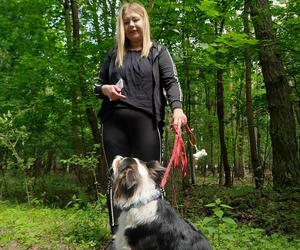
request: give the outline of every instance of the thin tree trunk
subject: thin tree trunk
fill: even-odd
[[[220,155],[219,161],[219,165],[218,170],[219,168],[219,185],[224,185],[224,177],[223,175],[224,171],[223,162],[222,155]]]
[[[265,84],[270,115],[270,132],[272,145],[273,161],[273,167],[272,169],[274,189],[300,185],[300,164],[298,154],[298,148],[296,134],[295,122],[292,107],[289,98],[290,89],[284,67],[281,59],[276,47],[276,39],[273,32],[271,15],[268,0],[250,0],[251,14],[256,37],[259,41],[259,57]]]
[[[78,68],[78,78],[80,85],[81,94],[83,99],[88,99],[88,96],[83,75],[83,69],[80,50],[80,35],[79,31],[80,27],[79,25],[78,6],[76,0],[71,0],[71,4],[73,21],[73,44],[74,58],[77,59],[76,61]],[[86,115],[92,132],[94,143],[101,146],[101,137],[99,129],[98,122],[97,118],[93,109],[90,105],[86,105]],[[98,162],[97,170],[98,176],[98,180],[101,184],[102,190],[105,190],[106,182],[107,179],[103,165],[102,157],[98,157],[101,155],[101,150],[97,148]]]
[[[237,176],[239,179],[244,178],[245,174],[244,163],[244,130],[243,119],[241,119],[240,121],[239,128],[238,134],[239,132],[238,141],[238,147],[237,152],[238,150],[237,168]]]
[[[216,73],[216,94],[217,102],[216,100],[218,122],[219,126],[219,136],[220,144],[221,158],[222,166],[220,166],[220,172],[222,168],[223,168],[225,175],[225,181],[224,185],[228,187],[232,186],[231,176],[231,172],[228,160],[227,148],[225,138],[225,119],[224,110],[225,112],[224,105],[224,90],[223,75],[223,71],[222,69],[218,69]],[[218,28],[217,22],[215,25],[215,35],[217,36],[222,34],[224,28],[225,20],[223,17]],[[220,63],[221,65],[222,58],[220,54],[216,54],[216,62]],[[219,173],[222,174],[222,172]]]
[[[258,189],[263,187],[263,170],[260,164],[258,155],[257,144],[254,127],[253,109],[252,98],[251,87],[252,89],[251,76],[252,67],[251,60],[251,55],[250,48],[246,47],[244,51],[245,65],[245,71],[246,93],[246,113],[248,125],[248,130],[250,146],[250,151],[251,163],[253,170],[253,176],[255,183],[255,187]],[[244,21],[244,31],[248,36],[249,34],[249,0],[244,0],[244,15],[243,17]]]
[[[238,132],[237,134],[238,128],[238,116],[235,114],[239,112],[239,110],[236,111],[234,107],[234,99],[233,94],[234,90],[232,78],[232,71],[230,67],[229,70],[229,80],[230,78],[229,87],[229,93],[231,97],[230,100],[231,126],[231,141],[233,157],[233,161],[232,180],[232,184],[234,180],[234,176],[236,175],[237,169],[237,142]],[[240,101],[240,97],[239,95],[238,102],[239,103]]]
[[[240,85],[239,85],[235,103],[236,102],[237,103],[236,107],[235,111],[233,105],[233,100],[231,106],[231,113],[235,118],[236,119],[232,118],[232,135],[233,141],[232,145],[233,145],[234,162],[233,175],[232,182],[234,181],[234,177],[239,177],[238,172],[238,167],[240,155],[238,153],[239,138],[243,136],[241,133],[241,127],[240,127],[242,123],[241,114],[242,113],[241,106],[243,95],[243,81],[240,81]],[[234,93],[232,89],[231,91],[232,95]]]
[[[110,29],[109,24],[109,13],[107,4],[106,0],[101,0],[100,2],[101,6],[100,4],[102,10],[103,22],[104,22],[103,25],[105,33],[105,37],[109,37],[110,36],[109,27]]]
[[[183,24],[182,29],[182,38],[183,58],[184,69],[185,77],[185,81],[186,91],[185,91],[187,98],[186,97],[187,102],[185,104],[187,112],[187,118],[189,122],[191,119],[191,98],[190,77],[190,72],[189,67],[190,63],[188,59],[189,58],[188,54],[187,47],[190,47],[189,40],[186,36],[185,26]],[[192,151],[193,149],[189,143],[188,146],[188,166],[190,170],[190,172],[189,176],[192,184],[195,184],[195,168],[193,162],[193,155],[192,157],[193,152]],[[186,16],[186,13],[183,13],[184,16]],[[187,20],[183,19],[185,23],[185,21]]]
[[[116,20],[116,0],[110,0],[110,4],[111,2],[110,6],[112,7],[110,7],[111,13],[110,11],[111,21],[111,28],[112,32],[111,33],[113,37],[116,31],[116,22],[115,24]]]
[[[98,44],[102,43],[101,42],[101,39],[100,26],[98,12],[97,0],[86,0],[87,4],[88,7],[91,13],[93,22],[93,26],[95,31],[95,36]]]
[[[208,131],[208,144],[207,144],[209,149],[208,158],[208,170],[212,171],[214,177],[216,174],[216,173],[214,165],[214,134],[213,123],[211,117],[213,117],[213,112],[214,102],[212,97],[211,90],[209,86],[209,83],[205,83],[207,84],[204,84],[205,96],[205,105],[208,113],[207,122],[206,120]]]
[[[225,181],[224,185],[228,187],[232,186],[231,177],[231,172],[227,156],[227,150],[225,138],[225,133],[224,102],[224,94],[223,77],[223,73],[220,69],[217,72],[217,78],[216,82],[217,86],[217,110],[219,125],[219,134],[221,151],[222,161],[224,169],[225,177]]]
[[[74,151],[76,154],[80,154],[80,144],[78,140],[79,128],[79,121],[77,117],[78,111],[78,107],[77,98],[78,96],[76,88],[76,84],[72,83],[70,85],[70,94],[72,106],[71,107],[72,114],[71,121],[71,139],[72,147]],[[62,2],[64,9],[63,7],[63,11],[65,18],[65,29],[66,37],[67,51],[69,59],[71,60],[73,54],[72,37],[71,15],[71,8],[69,0],[64,0]]]
[[[2,198],[2,193],[6,193],[8,192],[7,184],[6,179],[5,173],[5,169],[8,169],[3,167],[6,166],[6,162],[4,150],[3,148],[0,152],[0,171],[2,176],[1,180],[2,178],[2,184],[0,181],[0,201]],[[4,189],[4,192],[3,191]]]

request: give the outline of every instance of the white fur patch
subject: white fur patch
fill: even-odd
[[[155,220],[156,220],[157,201],[155,200],[139,208],[133,208],[127,211],[123,211],[120,216],[118,220],[119,227],[116,236],[116,242],[115,240],[117,250],[121,249],[128,250],[131,248],[128,244],[124,234],[125,234],[126,229],[131,228],[133,228],[141,224],[149,223]]]
[[[133,228],[140,224],[149,223],[157,219],[156,213],[157,209],[157,200],[154,200],[140,207],[128,209],[130,210],[126,210],[126,208],[135,203],[139,201],[143,197],[147,197],[156,189],[156,185],[153,179],[151,178],[147,169],[138,159],[134,159],[137,163],[138,168],[137,169],[142,179],[138,182],[144,184],[138,186],[133,196],[127,200],[123,199],[115,200],[115,204],[119,205],[121,207],[125,208],[122,212],[118,220],[118,229],[116,237],[116,250],[129,250],[131,249],[127,242],[124,234],[127,228]],[[118,172],[114,169],[115,173]]]
[[[124,157],[123,157],[119,155],[117,155],[114,160],[113,159],[112,165],[114,176],[115,177],[117,173],[117,168],[119,165],[121,161],[121,159],[122,161]]]
[[[115,200],[115,204],[121,207],[122,208],[126,208],[130,206],[131,204],[135,203],[140,200],[141,197],[144,197],[149,196],[149,192],[150,193],[156,189],[156,185],[154,181],[150,176],[148,171],[145,166],[141,164],[141,163],[137,158],[133,159],[137,162],[138,167],[138,171],[141,177],[140,183],[143,183],[143,185],[139,185],[136,190],[136,191],[133,196],[128,199],[122,198]],[[116,172],[113,173],[117,173],[117,170]]]

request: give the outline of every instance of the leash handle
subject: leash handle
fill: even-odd
[[[172,165],[174,166],[174,169],[178,169],[179,161],[181,161],[182,169],[182,175],[186,177],[187,171],[187,158],[186,154],[185,145],[182,135],[182,131],[181,128],[174,124],[172,124],[171,127],[175,134],[175,136],[172,153],[164,175],[160,185],[164,190],[165,184],[166,186],[168,176]]]

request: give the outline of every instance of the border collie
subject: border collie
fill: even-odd
[[[115,242],[115,246],[117,250],[211,250],[212,248],[207,239],[200,231],[180,217],[173,207],[172,208],[168,202],[163,199],[159,184],[164,173],[165,169],[156,161],[149,162],[145,163],[135,158],[130,158],[118,156],[114,159],[112,166],[114,174],[114,182],[113,186],[114,198],[114,203],[123,210],[119,218],[119,224]]]

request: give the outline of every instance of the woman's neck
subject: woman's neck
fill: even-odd
[[[143,48],[143,44],[140,42],[131,42],[128,47],[127,49],[130,50],[137,51],[141,51]]]

